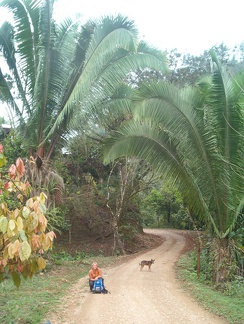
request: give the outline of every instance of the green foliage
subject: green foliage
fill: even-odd
[[[203,274],[199,277],[197,276],[196,269],[196,252],[190,252],[181,257],[178,263],[177,273],[183,283],[185,288],[192,296],[198,300],[200,304],[210,311],[220,316],[222,316],[231,324],[238,324],[244,322],[244,290],[243,277],[236,276],[234,281],[226,283],[225,288],[220,291],[213,286],[212,281],[207,281]],[[206,266],[208,261],[206,259]]]
[[[222,277],[230,278],[233,264],[233,250],[230,244],[230,233],[237,228],[239,219],[244,207],[244,192],[243,181],[244,161],[243,157],[244,151],[243,141],[244,135],[244,78],[243,72],[233,78],[220,62],[215,53],[211,51],[212,67],[211,75],[198,83],[197,87],[179,90],[171,84],[164,82],[143,83],[135,92],[133,98],[136,105],[133,115],[133,119],[123,125],[105,141],[105,162],[108,163],[124,156],[134,157],[145,160],[160,177],[175,185],[182,195],[184,204],[191,213],[207,225],[206,229],[216,238],[216,252],[213,256],[215,265],[213,278],[216,282],[223,281]],[[152,204],[152,209],[157,217],[158,210]]]
[[[138,90],[135,99],[138,103],[134,119],[123,126],[106,141],[105,152],[108,162],[124,155],[145,159],[152,166],[154,170],[173,183],[177,183],[178,188],[184,197],[184,204],[197,215],[203,218],[213,226],[216,235],[223,238],[229,234],[230,229],[234,226],[243,204],[243,188],[241,184],[243,180],[243,149],[242,140],[244,120],[242,107],[244,98],[243,91],[220,65],[215,55],[213,55],[214,68],[211,79],[202,82],[198,89],[186,89],[180,92],[173,86],[163,82],[159,83],[145,84]],[[224,203],[221,197],[224,193],[228,194],[228,203]],[[239,84],[243,81],[243,75],[240,75]]]
[[[106,190],[104,190],[103,179],[97,180],[102,183],[97,184],[94,178],[89,174],[85,173],[81,163],[78,168],[78,162],[74,158],[69,160],[66,156],[63,160],[60,159],[55,165],[60,175],[64,178],[65,188],[65,193],[62,205],[53,211],[59,215],[59,223],[56,223],[55,213],[50,219],[51,226],[53,222],[58,231],[67,231],[69,228],[72,234],[82,236],[83,233],[91,235],[107,235],[110,231],[110,214],[105,206],[106,194]],[[49,213],[47,213],[47,219],[49,219]]]
[[[129,224],[130,225],[121,225],[119,228],[119,232],[123,241],[132,241],[135,235],[136,234],[138,233],[138,229],[133,226]]]
[[[76,261],[83,261],[86,259],[93,257],[92,253],[88,254],[85,252],[76,251],[75,254],[71,254],[64,250],[60,252],[55,252],[49,253],[48,258],[50,261],[57,265],[61,265],[65,263],[65,262]]]
[[[64,231],[70,228],[70,219],[65,216],[68,214],[67,206],[61,206],[59,207],[50,208],[47,212],[46,215],[47,221],[48,219],[48,224],[47,228],[52,231],[57,232],[60,234]]]
[[[26,158],[28,157],[27,148],[23,146],[23,141],[21,137],[17,134],[15,130],[11,130],[11,132],[6,136],[4,138],[2,142],[3,145],[5,149],[6,155],[6,157],[10,164],[15,163],[18,157]]]
[[[43,157],[49,158],[54,153],[61,152],[65,139],[70,137],[73,130],[87,129],[87,117],[97,106],[101,107],[105,101],[110,102],[114,93],[129,73],[134,70],[148,68],[165,71],[166,63],[166,58],[163,53],[144,44],[138,42],[138,33],[132,21],[120,15],[113,17],[104,17],[95,21],[90,21],[82,25],[80,20],[73,21],[68,18],[59,23],[53,19],[54,1],[25,0],[21,1],[15,0],[11,1],[1,0],[0,6],[6,6],[13,15],[12,21],[4,23],[0,29],[0,48],[2,56],[8,67],[8,74],[4,75],[0,69],[0,78],[1,98],[18,117],[18,133],[24,144],[32,155],[37,152]],[[15,95],[10,91],[15,88]]]
[[[101,164],[99,146],[90,139],[86,138],[80,136],[71,140],[69,150],[71,154],[67,154],[56,162],[55,166],[59,173],[64,178],[66,190],[65,203],[62,207],[63,210],[65,204],[64,216],[69,222],[71,226],[71,233],[78,233],[78,228],[80,228],[80,236],[84,232],[90,235],[99,235],[102,237],[113,234],[113,217],[109,208],[106,206],[108,197],[108,179],[110,168],[109,166],[105,167]],[[126,197],[123,202],[122,212],[118,221],[119,233],[123,235],[123,229],[119,228],[124,225],[129,226],[126,230],[126,238],[123,236],[124,242],[135,234],[135,228],[137,232],[142,230],[139,212],[137,206],[137,198],[136,193],[147,183],[143,179],[145,171],[141,163],[137,167],[133,164],[135,169],[139,170],[138,174],[132,170],[128,179],[126,191]],[[110,175],[109,188],[109,204],[114,212],[116,209],[116,202],[120,197],[120,187],[119,168],[115,168],[113,174]],[[93,169],[96,169],[97,178],[93,177],[88,171],[87,167],[92,160]],[[131,228],[131,233],[128,232]]]
[[[51,251],[48,251],[48,258],[49,262],[47,265],[47,269],[39,275],[33,277],[32,280],[27,280],[22,283],[21,289],[17,290],[12,281],[8,279],[1,284],[0,296],[1,324],[20,323],[30,324],[45,323],[49,320],[49,314],[56,311],[62,303],[62,298],[70,294],[70,288],[82,277],[86,277],[91,265],[94,260],[94,256],[84,254],[77,251],[77,253],[73,256],[66,252],[55,253],[53,261]],[[119,257],[110,257],[96,256],[96,260],[102,268],[118,264]],[[84,287],[80,286],[78,291],[82,294]],[[59,265],[55,265],[55,263],[59,263]]]
[[[168,227],[180,229],[192,229],[192,223],[188,216],[187,212],[183,205],[183,200],[180,194],[177,190],[172,188],[168,185],[164,185],[159,189],[152,189],[151,192],[146,194],[144,193],[140,195],[140,207],[144,226],[152,227]]]
[[[32,196],[29,182],[22,182],[21,179],[24,174],[25,170],[23,162],[19,157],[16,161],[16,165],[12,164],[6,173],[6,159],[3,153],[3,147],[0,143],[0,236],[0,282],[7,278],[11,277],[16,287],[19,288],[22,278],[26,279],[33,276],[36,272],[45,268],[46,263],[42,256],[52,245],[55,234],[52,230],[46,234],[47,220],[45,216],[46,212],[46,206],[45,204],[46,198],[42,192],[39,196]]]
[[[177,49],[173,49],[167,53],[167,55],[169,62],[170,73],[166,77],[168,81],[180,87],[184,87],[188,85],[194,85],[202,78],[210,74],[211,72],[211,60],[210,49],[204,51],[201,55],[195,56],[188,53],[184,54],[178,52]],[[244,66],[244,48],[242,43],[237,46],[233,48],[229,48],[223,43],[215,46],[213,48],[217,54],[221,63],[226,65],[231,72],[231,74],[235,74],[243,70]]]
[[[68,153],[63,156],[61,166],[64,179],[67,179],[68,175],[72,177],[72,182],[77,186],[84,184],[84,177],[89,174],[97,181],[100,179],[107,179],[109,172],[109,168],[104,166],[102,162],[101,151],[101,143],[93,139],[89,138],[89,133],[87,130],[87,135],[82,134],[74,137],[70,139],[68,143],[66,148]],[[62,168],[66,167],[66,171]]]
[[[72,263],[69,263],[62,261],[62,271],[58,271],[53,265],[52,268],[54,275],[48,272],[43,273],[33,277],[31,281],[29,280],[23,282],[19,291],[8,279],[1,285],[0,299],[1,317],[1,324],[18,323],[24,323],[33,324],[46,322],[48,319],[47,315],[49,311],[54,309],[59,306],[61,298],[70,291],[70,287],[74,284],[74,281],[78,280],[81,275],[86,275],[90,264],[86,266]]]
[[[243,282],[243,268],[244,254],[242,250],[236,246],[237,238],[232,237],[231,241],[228,246],[220,251],[218,241],[217,243],[215,239],[203,232],[199,232],[201,233],[200,241],[201,239],[200,262],[200,269],[199,280],[202,282],[207,282],[212,285],[212,280],[217,266],[220,273],[224,273],[225,274],[220,276],[220,280],[214,284],[216,288],[220,290],[224,293],[228,293],[230,287],[235,287],[237,283]],[[191,255],[193,261],[192,265],[195,271],[197,268],[198,259],[196,252]]]

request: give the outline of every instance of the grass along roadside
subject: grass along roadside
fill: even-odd
[[[225,292],[217,291],[212,287],[203,282],[203,280],[197,278],[196,270],[194,268],[194,252],[188,252],[182,256],[178,262],[177,267],[177,276],[181,281],[184,288],[205,308],[211,312],[224,318],[231,324],[240,324],[244,323],[244,287],[243,280],[235,283],[228,287]]]
[[[104,257],[101,249],[101,256],[89,254],[85,252],[74,252],[72,249],[72,255],[67,252],[61,245],[61,249],[49,251],[45,258],[47,261],[47,266],[44,272],[34,275],[32,279],[21,279],[21,284],[19,290],[15,287],[11,279],[7,280],[0,284],[0,305],[1,315],[0,324],[39,324],[46,323],[46,316],[53,312],[55,313],[63,297],[68,295],[71,287],[82,278],[87,275],[93,261],[97,261],[100,267],[104,268],[117,265],[125,260],[135,257],[132,253],[125,256]],[[143,247],[147,246],[153,248],[161,244],[162,240],[154,240],[152,236],[148,235],[141,238]],[[142,247],[140,245],[139,252]],[[93,250],[89,248],[87,250]]]
[[[82,277],[86,276],[91,265],[94,260],[93,256],[82,256],[78,255],[74,258],[66,253],[57,254],[52,257],[52,262],[48,264],[45,272],[37,274],[31,279],[26,280],[22,279],[20,289],[16,288],[10,279],[1,283],[0,296],[1,324],[39,324],[44,322],[45,315],[53,309],[59,304],[60,300],[68,291],[71,286]],[[101,267],[113,265],[119,262],[120,258],[116,257],[110,257],[96,256],[95,258]]]
[[[102,268],[113,266],[125,261],[125,259],[133,257],[133,255],[122,257],[107,257],[78,254],[74,257],[65,252],[51,255],[51,260],[47,265],[46,272],[35,275],[32,279],[22,280],[20,288],[16,288],[11,280],[7,280],[1,283],[0,296],[1,324],[38,324],[45,323],[46,314],[55,310],[60,303],[62,297],[68,294],[71,286],[81,278],[87,275],[89,269],[92,262],[96,260]],[[244,323],[244,289],[243,284],[239,287],[235,287],[235,293],[223,294],[212,289],[197,279],[193,258],[190,254],[184,254],[178,262],[177,273],[184,288],[188,290],[199,302],[203,306],[210,311],[218,315],[225,317],[230,324],[240,324]]]

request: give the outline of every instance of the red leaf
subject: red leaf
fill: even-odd
[[[16,165],[19,176],[20,177],[22,177],[25,171],[24,163],[23,162],[21,158],[18,158],[16,161]]]
[[[9,173],[10,178],[13,179],[16,177],[16,170],[17,170],[15,165],[13,164],[12,164],[9,169],[8,171]]]

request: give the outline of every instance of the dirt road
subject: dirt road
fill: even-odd
[[[121,324],[133,324],[137,323],[144,324],[192,324],[207,324],[228,323],[220,318],[211,314],[202,308],[193,300],[189,296],[180,286],[175,277],[173,267],[186,243],[186,240],[180,231],[168,230],[147,230],[146,232],[163,236],[165,240],[161,246],[145,253],[136,255],[135,258],[125,263],[113,268],[103,269],[103,275],[106,287],[112,293],[104,295],[90,293],[87,284],[88,278],[83,278],[71,289],[70,294],[64,301],[64,304],[60,312],[50,319],[52,324],[84,324],[93,323],[108,324],[112,323]],[[140,271],[139,262],[143,259],[151,260],[149,259],[155,259],[151,272],[147,270],[147,267]]]

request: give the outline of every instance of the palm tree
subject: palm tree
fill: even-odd
[[[134,118],[115,133],[104,144],[106,164],[122,156],[135,156],[149,162],[156,171],[166,178],[177,184],[183,194],[189,208],[208,223],[212,234],[216,239],[218,247],[218,253],[215,261],[218,267],[215,276],[217,282],[226,277],[226,269],[223,265],[223,261],[226,257],[231,262],[229,237],[243,211],[244,203],[244,189],[243,185],[244,163],[244,112],[243,108],[244,100],[244,74],[237,76],[233,79],[219,62],[215,54],[211,52],[213,64],[211,76],[199,82],[196,88],[179,90],[170,84],[162,82],[142,85],[133,98],[137,106],[134,112]]]
[[[151,49],[143,43],[139,44],[137,32],[132,21],[122,16],[112,17],[106,17],[97,21],[88,21],[83,27],[79,22],[67,19],[60,23],[53,21],[53,0],[42,1],[38,0],[3,0],[0,5],[7,7],[13,15],[13,23],[6,22],[0,29],[0,48],[10,71],[4,74],[0,69],[0,99],[8,103],[19,118],[19,130],[23,137],[23,143],[32,155],[37,152],[40,157],[50,158],[55,148],[59,147],[65,137],[72,127],[72,121],[76,121],[87,111],[111,96],[118,85],[125,79],[127,74],[135,70],[149,66],[154,69],[165,70],[166,62],[165,56],[158,51]]]
[[[36,195],[41,189],[47,192],[54,192],[56,197],[62,190],[63,185],[60,177],[51,170],[50,159],[54,152],[61,151],[65,141],[72,133],[73,128],[78,129],[77,125],[85,127],[87,113],[111,98],[120,83],[126,80],[126,76],[133,71],[147,67],[164,71],[166,66],[166,58],[162,53],[138,41],[138,34],[133,22],[122,16],[103,18],[97,21],[88,21],[84,26],[78,21],[73,21],[67,18],[62,22],[58,23],[53,20],[53,6],[54,0],[2,0],[0,6],[4,6],[13,14],[12,22],[5,22],[0,29],[0,51],[8,67],[7,72],[0,69],[0,100],[5,102],[18,118],[17,135],[22,138],[22,144],[33,158],[28,162],[26,175],[34,188]]]

